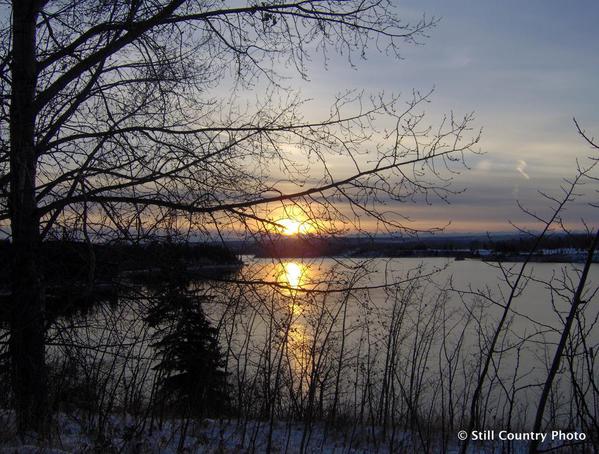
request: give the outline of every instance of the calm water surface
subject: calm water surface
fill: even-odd
[[[256,282],[254,293],[243,290],[246,301],[262,300],[260,304],[250,303],[243,314],[231,320],[221,314],[212,314],[225,326],[229,323],[231,334],[227,341],[235,358],[241,358],[243,349],[251,356],[262,355],[267,348],[282,352],[281,342],[285,343],[285,355],[293,370],[301,377],[308,376],[319,361],[336,362],[341,347],[346,352],[348,383],[358,384],[360,371],[370,364],[379,369],[373,376],[380,376],[393,337],[397,350],[398,381],[401,374],[422,376],[423,388],[432,389],[448,369],[440,358],[445,348],[451,350],[456,343],[469,313],[474,314],[465,333],[460,360],[461,374],[452,386],[466,388],[468,379],[477,376],[481,355],[480,346],[491,337],[503,310],[501,306],[509,297],[511,290],[505,279],[514,283],[522,263],[503,263],[501,267],[476,260],[455,261],[450,258],[337,259],[329,258],[314,260],[284,259],[278,260],[244,257],[246,265],[241,274],[243,280]],[[503,352],[494,364],[494,374],[506,383],[521,388],[516,395],[524,407],[537,401],[537,394],[558,341],[582,264],[531,263],[526,268],[512,303],[508,326],[497,348]],[[599,330],[594,327],[599,312],[594,290],[599,280],[599,264],[593,264],[587,283],[584,310],[581,316],[588,346],[596,349],[599,344]],[[496,406],[504,405],[501,388],[496,383]],[[568,378],[564,374],[563,395],[569,395]],[[522,423],[528,422],[530,409],[522,411]],[[262,363],[256,358],[253,362],[260,369]],[[475,293],[483,293],[487,298],[477,297]]]

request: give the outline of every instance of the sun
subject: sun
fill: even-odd
[[[283,206],[273,210],[267,215],[268,222],[267,229],[270,233],[274,233],[278,235],[290,237],[295,237],[303,235],[310,235],[319,232],[319,223],[315,218],[311,216],[312,212],[308,209],[293,205],[294,206]]]
[[[296,219],[286,218],[275,221],[279,225],[280,233],[284,235],[291,236],[308,233],[313,229],[309,222],[305,221],[300,221]]]

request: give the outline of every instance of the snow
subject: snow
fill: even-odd
[[[97,417],[90,419],[75,415],[59,414],[53,422],[50,439],[35,444],[31,439],[23,443],[14,434],[14,415],[12,411],[0,410],[0,454],[59,454],[110,453],[137,454],[215,453],[266,453],[270,428],[269,422],[207,419],[199,422],[179,420],[167,420],[159,429],[155,421],[150,431],[150,421],[129,416],[111,415],[105,418],[102,437],[95,436],[99,422]],[[372,439],[372,427],[353,428],[348,431],[327,431],[321,424],[314,424],[310,430],[306,431],[303,423],[275,422],[272,429],[271,453],[301,453],[350,454],[372,453],[419,452],[420,448],[410,443],[418,438],[407,432],[400,432],[395,435],[395,444],[391,447],[388,440],[383,444],[375,444]],[[492,454],[505,452],[506,445],[500,441],[490,442],[471,442],[468,450],[470,454],[487,453]],[[527,444],[523,442],[513,442],[510,452],[518,454],[527,452]],[[457,440],[450,440],[444,451],[449,454],[458,454],[460,446]],[[440,443],[431,443],[429,452],[444,452]],[[187,424],[184,444],[179,442]],[[380,429],[376,429],[378,439],[382,439]],[[302,438],[306,447],[301,450]]]
[[[269,423],[262,421],[213,420],[209,419],[199,422],[190,422],[182,449],[179,451],[181,434],[184,429],[185,420],[169,420],[159,430],[156,425],[150,430],[150,421],[131,417],[113,416],[108,417],[104,428],[105,438],[94,437],[94,432],[83,422],[84,418],[79,418],[72,415],[61,414],[54,420],[52,439],[39,444],[21,443],[14,434],[14,419],[10,413],[5,411],[0,420],[4,422],[4,439],[0,437],[0,454],[23,454],[44,453],[51,454],[74,453],[121,452],[126,454],[145,453],[151,454],[202,453],[266,452],[270,430]],[[374,445],[368,441],[369,431],[366,427],[363,433],[354,433],[345,438],[338,433],[327,433],[320,425],[314,425],[310,431],[306,433],[307,444],[306,453],[345,453],[390,452],[389,447]],[[278,422],[273,425],[271,444],[271,451],[275,453],[299,453],[304,436],[304,425],[300,423],[286,423]],[[399,434],[397,438],[400,442],[404,434]],[[98,421],[91,421],[93,426],[97,425]],[[6,437],[9,432],[13,433]]]

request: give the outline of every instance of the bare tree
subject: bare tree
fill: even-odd
[[[572,298],[571,303],[557,347],[554,353],[550,368],[542,390],[535,416],[533,431],[538,432],[541,430],[543,423],[543,417],[548,398],[559,370],[572,329],[581,307],[584,303],[583,298],[583,294],[595,253],[599,239],[599,229],[593,234],[593,238],[588,250],[583,270],[581,271],[577,286]],[[578,132],[593,149],[599,149],[599,145],[582,130],[578,122],[574,119],[575,124]],[[538,440],[532,440],[529,446],[529,452],[533,454],[537,452],[539,443]],[[586,174],[588,173],[580,170],[578,171],[593,181],[597,178]],[[593,158],[593,167],[597,161],[596,158]],[[583,341],[587,340],[583,336]]]
[[[567,206],[576,200],[580,195],[578,191],[580,186],[597,179],[593,174],[598,162],[595,157],[590,157],[584,165],[578,161],[575,176],[570,179],[564,179],[564,183],[560,186],[562,196],[556,197],[540,192],[541,196],[550,203],[551,209],[549,215],[542,216],[518,204],[522,211],[540,224],[540,232],[532,232],[519,228],[517,229],[532,239],[532,244],[522,263],[513,270],[509,270],[499,262],[497,264],[507,285],[508,293],[501,301],[493,301],[500,309],[501,315],[486,347],[481,350],[481,368],[470,403],[470,410],[466,432],[471,433],[476,426],[481,426],[481,403],[485,398],[484,390],[485,384],[490,380],[494,356],[500,354],[502,350],[500,343],[502,332],[509,323],[509,317],[515,313],[513,303],[531,278],[526,271],[542,242],[556,226],[567,232],[562,217]],[[583,302],[581,300],[599,238],[599,231],[588,236],[593,238],[589,246],[584,268],[581,272],[578,285],[572,295],[570,308],[559,333],[559,341],[548,371],[548,375],[543,385],[534,421],[533,432],[539,432],[543,423],[543,417],[548,398],[559,370],[561,361],[577,314]],[[598,146],[582,131],[578,123],[574,120],[578,132],[595,150]],[[529,446],[529,453],[537,452],[539,444],[538,440],[532,440]],[[470,440],[466,438],[459,451],[463,454],[467,452]],[[545,283],[551,289],[552,283]],[[533,327],[537,322],[531,320]]]
[[[409,229],[409,223],[378,208],[380,202],[401,201],[410,197],[448,196],[450,178],[441,178],[443,165],[450,170],[479,139],[468,133],[472,117],[448,117],[435,130],[425,125],[421,107],[430,97],[417,93],[405,101],[397,97],[366,97],[349,92],[334,99],[329,117],[309,122],[301,116],[303,100],[284,86],[286,70],[306,77],[306,63],[314,52],[341,53],[352,62],[370,47],[398,56],[400,43],[421,39],[436,20],[405,23],[397,15],[391,2],[375,0],[358,1],[312,0],[293,2],[252,2],[230,6],[222,2],[182,0],[54,0],[16,0],[4,6],[11,12],[2,16],[0,71],[2,99],[0,174],[0,222],[9,220],[13,251],[10,344],[13,383],[19,431],[42,430],[46,409],[44,350],[44,285],[38,257],[40,242],[65,228],[88,240],[114,234],[129,238],[178,224],[203,233],[231,225],[273,224],[267,213],[275,204],[292,203],[329,222],[357,219],[366,214],[391,229]],[[243,102],[246,88],[265,87],[264,95],[250,107]],[[329,165],[332,156],[342,156],[354,169],[339,175]],[[218,97],[216,87],[229,83],[236,91],[228,98]],[[337,202],[350,206],[343,211]]]

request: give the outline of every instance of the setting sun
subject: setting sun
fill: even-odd
[[[284,235],[290,236],[309,233],[314,230],[311,224],[307,221],[300,221],[296,219],[285,218],[275,221],[280,227],[280,233]]]

